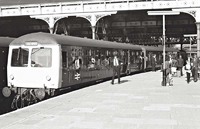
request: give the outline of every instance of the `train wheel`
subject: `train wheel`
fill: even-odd
[[[21,94],[20,96],[19,94],[15,96],[11,105],[12,110],[13,109],[17,109],[25,107],[24,106],[24,99],[23,101]]]

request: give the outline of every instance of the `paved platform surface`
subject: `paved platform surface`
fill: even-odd
[[[149,72],[130,76],[121,78],[122,82],[123,83],[111,85],[110,81],[105,82],[89,87],[88,87],[59,96],[36,104],[13,112],[11,113],[0,116],[0,129],[200,129],[200,81],[187,84],[185,77],[174,77],[174,86],[161,86],[161,72],[157,71],[158,72]]]

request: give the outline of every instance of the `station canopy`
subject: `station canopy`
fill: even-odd
[[[105,17],[101,18],[96,25],[96,39],[103,40],[118,42],[128,43],[132,43],[138,45],[156,45],[154,46],[162,45],[162,36],[163,32],[162,23],[162,16],[149,16],[147,13],[148,10],[118,10],[116,14],[110,16],[112,17]],[[7,17],[1,17],[0,24],[0,36],[18,37],[28,33],[35,32],[49,32],[49,27],[45,21],[31,18],[28,16],[11,16]],[[173,16],[167,16],[166,21],[166,43],[168,47],[173,46],[177,44],[189,44],[189,40],[182,35],[187,34],[195,34],[197,30],[194,18],[188,14],[184,13],[179,14],[181,15]],[[72,16],[70,17],[61,19],[57,22],[55,26],[56,34],[63,34],[67,32],[67,35],[78,37],[92,38],[91,26],[87,19],[80,17],[76,17]],[[103,1],[108,2],[112,2],[115,0],[0,0],[0,6],[15,6],[22,5],[20,6],[30,5],[45,4],[49,5],[53,4],[62,3],[98,2]],[[148,1],[146,0],[139,0],[142,1]]]
[[[100,1],[98,0],[80,0],[82,1],[78,0],[0,0],[0,6],[7,6],[20,5],[35,4],[46,4],[55,3],[64,2],[62,3],[69,2],[79,2],[83,1],[81,2],[88,1]]]

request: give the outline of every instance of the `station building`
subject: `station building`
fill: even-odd
[[[163,31],[166,33],[166,45],[171,46],[179,45],[181,50],[184,46],[184,44],[190,44],[189,38],[184,36],[187,34],[196,34],[196,37],[193,37],[192,44],[197,44],[197,53],[200,57],[200,0],[81,0],[83,1],[75,0],[36,0],[32,1],[20,0],[0,0],[0,36],[18,37],[33,32],[46,32],[54,34],[61,34],[80,37],[119,42],[136,44],[141,45],[151,45],[155,46],[162,45],[163,39]],[[161,15],[149,15],[148,11],[175,11],[181,13],[178,15],[165,15],[165,29],[163,30],[163,18]]]

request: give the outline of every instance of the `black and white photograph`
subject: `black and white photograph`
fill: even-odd
[[[0,0],[0,118],[0,129],[200,129],[200,0]]]

